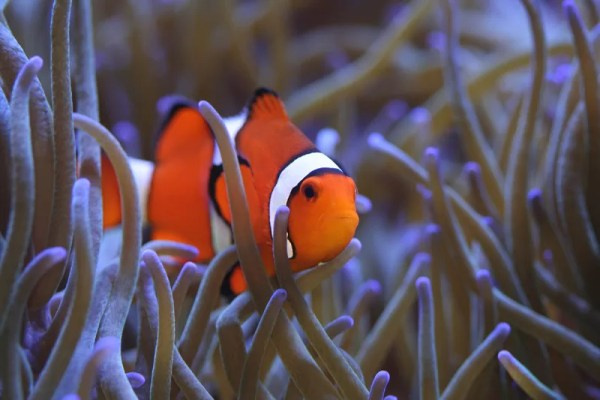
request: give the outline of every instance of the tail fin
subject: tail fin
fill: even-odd
[[[115,171],[106,154],[102,153],[101,160],[101,180],[103,207],[103,229],[108,229],[121,224],[122,215],[119,186]],[[153,163],[145,160],[129,158],[129,165],[132,170],[137,190],[142,219],[145,225],[147,222],[147,211],[148,195],[150,188],[154,167]]]
[[[121,222],[121,215],[120,194],[116,174],[113,167],[105,153],[103,152],[101,156],[101,182],[102,194],[103,216],[103,228],[106,229],[119,225]]]
[[[152,229],[151,239],[173,240],[193,245],[199,249],[201,261],[210,260],[214,255],[212,240],[210,208],[210,200],[208,190],[215,146],[214,137],[210,128],[194,104],[178,101],[172,105],[157,137],[155,152],[155,166],[148,201],[148,215]]]

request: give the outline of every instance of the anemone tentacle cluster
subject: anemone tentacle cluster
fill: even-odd
[[[539,0],[414,0],[410,2],[189,1],[121,2],[80,0],[0,1],[0,293],[0,399],[152,398],[223,399],[439,399],[595,399],[600,394],[600,190],[600,114],[598,44],[600,9],[598,2],[565,0],[561,6]],[[358,185],[357,208],[362,214],[356,237],[335,259],[294,275],[287,252],[288,207],[278,207],[273,224],[276,279],[268,278],[254,240],[237,156],[221,114],[232,114],[258,85],[270,86],[282,95],[291,119],[313,135],[321,151],[345,164]],[[206,265],[173,261],[196,258],[197,249],[182,243],[142,240],[142,212],[128,156],[150,158],[152,134],[166,102],[160,97],[172,92],[202,100],[197,107],[213,131],[221,153],[232,214],[234,243]],[[121,194],[122,224],[118,230],[102,231],[101,150],[108,156],[115,170]],[[220,296],[221,283],[239,259],[249,288],[230,302]]]

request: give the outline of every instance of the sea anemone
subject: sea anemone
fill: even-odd
[[[544,1],[427,0],[410,2],[191,1],[99,2],[93,8],[90,0],[3,2],[0,26],[0,341],[0,397],[8,399],[91,398],[286,399],[499,398],[598,398],[600,389],[600,294],[594,292],[600,278],[600,189],[593,179],[600,174],[600,108],[596,51],[600,10],[595,2],[565,0],[561,8]],[[335,259],[294,275],[287,264],[286,237],[289,210],[284,206],[277,211],[274,236],[275,278],[267,276],[254,239],[237,157],[221,115],[237,113],[253,89],[264,84],[280,92],[291,116],[327,154],[340,160],[358,181],[357,208],[362,214],[356,237]],[[172,261],[195,258],[198,250],[182,243],[142,240],[142,217],[134,177],[126,156],[152,158],[152,138],[165,102],[160,100],[171,93],[201,100],[197,107],[214,132],[222,157],[232,213],[234,245],[218,254],[208,265]],[[101,149],[112,162],[119,184],[123,217],[120,229],[102,232]],[[242,265],[249,289],[230,301],[219,295],[222,282],[237,259]]]

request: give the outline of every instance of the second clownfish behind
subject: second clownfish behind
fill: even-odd
[[[242,115],[225,121],[235,143],[256,240],[268,274],[274,275],[272,248],[275,212],[280,205],[287,205],[290,210],[288,229],[288,255],[291,267],[295,271],[306,269],[334,258],[345,248],[354,235],[358,222],[355,204],[356,190],[354,182],[336,162],[317,150],[312,142],[290,121],[280,98],[269,89],[258,89]],[[148,193],[143,199],[146,221],[151,228],[151,240],[173,240],[196,246],[200,252],[197,262],[207,262],[232,241],[230,212],[221,160],[211,129],[195,107],[188,104],[176,104],[169,114],[157,142],[154,167],[148,172],[148,167],[133,159],[131,164],[135,173],[137,165],[144,165],[138,186],[149,181],[149,188],[140,187],[141,194]],[[120,223],[120,210],[114,176],[110,165],[103,159],[102,176],[105,228]],[[246,283],[240,265],[233,267],[222,286],[225,295],[236,295],[246,290]]]

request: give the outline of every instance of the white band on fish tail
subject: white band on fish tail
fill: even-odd
[[[218,213],[212,201],[209,201],[209,210],[211,230],[212,244],[215,255],[224,250],[233,243],[233,239],[231,229],[229,226]]]
[[[314,171],[322,168],[341,170],[336,163],[324,154],[319,152],[312,152],[300,156],[295,159],[282,170],[271,193],[269,207],[270,228],[273,237],[274,231],[275,213],[280,206],[287,205],[288,200],[293,189],[305,178]],[[287,247],[288,258],[294,258],[294,249],[288,234]]]
[[[235,144],[236,137],[243,125],[246,119],[246,110],[237,115],[228,117],[223,120],[223,121],[232,140]],[[213,165],[218,165],[222,164],[222,159],[220,151],[215,139],[214,147],[213,160]]]
[[[133,158],[129,157],[129,164],[132,170],[139,196],[139,206],[141,211],[142,221],[145,226],[148,222],[148,199],[154,171],[154,165],[152,162],[140,159]]]

